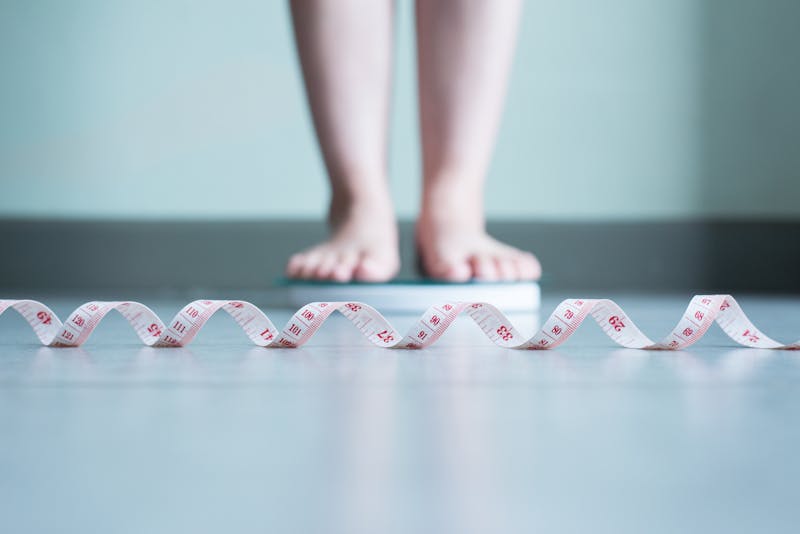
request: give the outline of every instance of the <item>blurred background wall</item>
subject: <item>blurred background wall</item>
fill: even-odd
[[[287,2],[275,0],[190,1],[168,0],[2,0],[0,8],[0,217],[107,219],[177,219],[317,218],[323,214],[327,196],[324,174],[306,107],[292,40]],[[692,220],[703,217],[787,219],[800,217],[800,39],[797,32],[800,4],[797,0],[533,0],[526,3],[507,108],[490,177],[486,209],[491,219],[584,220]],[[391,157],[392,184],[400,217],[414,217],[419,181],[412,2],[398,0],[397,51]]]
[[[323,237],[327,188],[296,61],[287,3],[283,0],[69,0],[0,0],[0,252],[0,289],[4,293],[108,288],[118,298],[120,289],[262,288],[281,275],[287,255]],[[526,3],[507,106],[486,193],[491,232],[514,245],[534,251],[544,263],[546,290],[800,291],[800,83],[799,0],[531,0]],[[399,216],[407,221],[416,214],[419,174],[412,1],[397,0],[396,63],[390,170]],[[411,227],[401,225],[402,277],[415,277]],[[86,259],[103,253],[102,269],[86,274]]]

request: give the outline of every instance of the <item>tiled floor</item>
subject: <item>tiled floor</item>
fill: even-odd
[[[268,350],[253,347],[227,316],[214,317],[188,349],[157,350],[143,347],[119,315],[109,316],[81,350],[38,347],[31,331],[15,313],[0,316],[0,532],[559,532],[796,532],[800,523],[797,501],[800,458],[800,353],[738,349],[716,329],[689,351],[676,354],[617,349],[594,324],[587,324],[561,349],[549,353],[516,352],[496,348],[464,317],[433,348],[415,353],[374,348],[341,317],[333,318],[304,349]],[[800,298],[739,298],[750,317],[770,335],[785,342],[800,338]],[[651,297],[624,294],[616,299],[644,331],[657,339],[673,326],[691,295]],[[142,299],[167,320],[186,301]],[[76,299],[45,299],[62,317],[83,301]],[[533,332],[534,317],[514,317],[522,331]],[[544,311],[552,308],[564,295],[545,295]],[[412,317],[393,317],[402,331]],[[269,314],[280,326],[288,311]]]

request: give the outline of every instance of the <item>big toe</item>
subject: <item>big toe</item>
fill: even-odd
[[[469,280],[472,276],[472,272],[466,260],[446,259],[435,255],[434,257],[427,261],[423,261],[423,266],[425,270],[424,274],[428,277],[440,280],[452,282],[461,282]]]
[[[334,271],[337,265],[337,255],[333,253],[328,253],[322,257],[317,265],[313,275],[315,279],[322,280],[327,280],[332,279]]]
[[[358,255],[354,253],[343,253],[336,259],[338,260],[331,273],[331,279],[337,282],[345,283],[351,281],[354,275],[354,273],[358,260]]]
[[[298,277],[299,275],[300,269],[303,263],[304,259],[302,254],[293,254],[289,259],[286,266],[285,272],[287,276],[292,277]]]
[[[306,252],[297,254],[291,257],[287,265],[286,271],[287,275],[293,278],[311,278],[319,261],[319,255],[313,252]]]
[[[484,281],[496,281],[501,277],[498,269],[498,265],[494,257],[488,254],[476,254],[470,258],[470,261],[475,278]]]
[[[396,273],[397,269],[396,262],[389,258],[368,254],[364,254],[355,268],[353,276],[356,280],[366,282],[385,282],[392,278]]]
[[[519,269],[513,256],[501,256],[496,258],[495,257],[495,262],[498,275],[498,278],[503,281],[515,281],[520,279]]]

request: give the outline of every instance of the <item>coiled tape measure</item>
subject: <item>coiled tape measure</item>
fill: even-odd
[[[145,345],[153,347],[179,347],[187,345],[214,313],[222,309],[233,318],[255,345],[272,348],[295,348],[307,343],[332,312],[340,312],[375,346],[396,349],[422,349],[434,343],[460,314],[468,315],[496,346],[512,349],[543,350],[555,348],[563,343],[574,333],[587,317],[591,316],[613,341],[626,348],[653,350],[679,350],[695,344],[715,321],[735,343],[752,348],[800,350],[800,341],[784,345],[757,330],[731,295],[699,295],[692,298],[682,317],[670,333],[660,341],[654,342],[641,331],[615,302],[605,299],[568,299],[561,302],[533,337],[525,339],[502,312],[490,304],[481,302],[447,302],[430,307],[405,335],[401,335],[382,314],[369,305],[359,302],[314,302],[301,307],[291,318],[283,329],[278,329],[258,307],[246,301],[230,300],[196,300],[185,306],[166,324],[146,305],[131,301],[92,301],[77,307],[63,323],[44,303],[33,300],[0,300],[0,314],[10,308],[21,314],[30,325],[43,345],[54,347],[76,347],[86,342],[93,331],[108,312],[116,310],[129,322]]]

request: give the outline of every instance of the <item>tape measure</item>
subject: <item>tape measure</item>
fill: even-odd
[[[693,297],[676,327],[661,341],[655,342],[642,333],[618,305],[608,299],[568,299],[561,302],[533,337],[525,339],[500,310],[488,303],[446,302],[429,308],[406,334],[402,335],[375,308],[360,302],[313,302],[302,307],[294,314],[283,329],[279,330],[259,308],[249,302],[233,300],[196,300],[184,306],[167,325],[145,304],[129,301],[94,301],[85,303],[71,313],[63,323],[46,305],[34,300],[0,300],[0,314],[11,308],[25,317],[43,345],[54,347],[76,347],[87,341],[92,332],[107,313],[115,309],[129,322],[145,345],[153,347],[179,347],[187,345],[216,311],[223,310],[233,318],[255,345],[273,348],[294,348],[305,344],[334,311],[341,312],[373,345],[396,349],[422,349],[434,343],[461,313],[468,315],[496,346],[512,349],[544,350],[558,347],[573,334],[587,317],[591,316],[612,340],[623,347],[650,350],[681,350],[697,342],[715,321],[732,340],[747,347],[770,349],[800,350],[800,341],[790,344],[782,344],[762,334],[746,316],[733,297],[726,295],[701,295]]]

